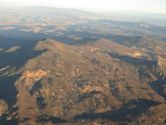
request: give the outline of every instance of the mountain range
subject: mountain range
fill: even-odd
[[[5,125],[73,125],[166,125],[166,35],[166,26],[143,22],[136,22],[132,20],[128,21],[124,20],[115,20],[92,13],[67,9],[63,9],[32,7],[24,9],[4,10],[0,10],[3,14],[0,17],[0,96],[0,124]]]

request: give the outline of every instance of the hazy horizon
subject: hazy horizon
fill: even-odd
[[[129,11],[133,11],[151,13],[157,13],[166,14],[166,1],[164,0],[150,0],[146,1],[142,0],[120,0],[90,0],[92,1],[86,0],[64,0],[59,1],[57,0],[53,0],[55,1],[49,0],[40,0],[36,1],[32,0],[0,0],[0,8],[8,8],[19,7],[38,6],[56,7],[59,8],[68,8],[73,9],[86,10],[96,12],[110,12],[115,11],[119,12],[124,10]]]

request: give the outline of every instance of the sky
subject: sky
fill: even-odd
[[[55,7],[70,8],[86,10],[99,11],[107,12],[112,11],[121,11],[125,10],[136,11],[146,12],[155,13],[161,13],[166,14],[166,0],[0,0],[0,6],[1,8],[8,7],[15,7],[34,6],[48,6]]]

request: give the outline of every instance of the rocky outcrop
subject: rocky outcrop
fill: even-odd
[[[33,87],[31,86],[43,77],[47,76],[47,72],[43,70],[39,69],[35,71],[24,71],[21,76],[20,80],[23,80],[24,81],[24,85],[27,87]]]
[[[29,124],[35,124],[36,119],[38,116],[39,111],[38,110],[36,97],[32,96],[31,97],[30,91],[37,81],[38,81],[44,77],[47,76],[47,72],[41,69],[37,69],[39,70],[28,70],[24,71],[20,77],[16,82],[16,87],[18,91],[17,98],[17,105],[19,109],[18,112],[18,114],[20,122],[21,123],[26,121]]]
[[[158,56],[157,60],[158,58],[157,62],[158,60],[158,66],[160,70],[160,74],[159,72],[160,76],[165,77],[166,77],[166,58],[159,56]]]
[[[0,116],[1,116],[7,111],[8,107],[7,103],[3,100],[0,100]]]

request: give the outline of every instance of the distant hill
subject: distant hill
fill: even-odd
[[[162,26],[166,26],[166,16],[165,14],[155,13],[149,13],[133,11],[123,10],[125,11],[119,11],[103,12],[99,12],[84,10],[74,9],[60,8],[41,6],[29,6],[31,7],[9,8],[0,8],[1,16],[13,13],[19,14],[23,16],[23,15],[27,14],[32,16],[35,15],[41,16],[42,15],[48,15],[52,16],[56,14],[57,15],[61,15],[79,17],[83,17],[95,19],[104,19],[102,18],[109,19],[118,21],[122,21],[139,22],[143,22],[156,25]],[[21,12],[24,11],[24,13]]]

